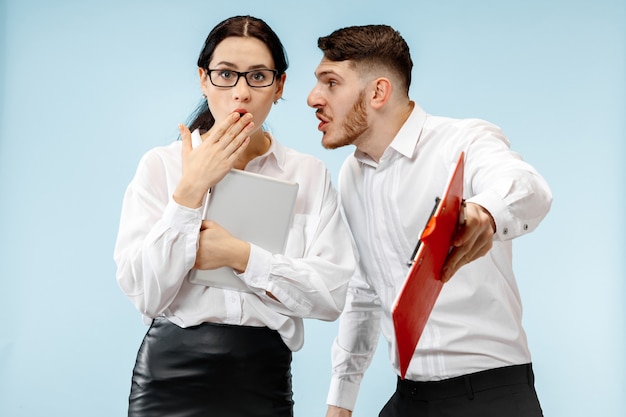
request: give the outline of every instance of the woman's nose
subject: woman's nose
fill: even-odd
[[[233,97],[237,100],[241,101],[245,101],[249,99],[250,95],[250,88],[246,81],[245,77],[239,77],[236,83],[232,88],[233,92]]]

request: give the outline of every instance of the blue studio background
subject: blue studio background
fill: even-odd
[[[284,144],[316,155],[327,163],[335,179],[342,160],[352,149],[329,151],[321,149],[317,121],[304,99],[314,84],[313,71],[321,56],[315,40],[341,26],[384,22],[397,28],[409,42],[416,66],[410,95],[432,114],[484,118],[502,126],[515,148],[548,179],[555,197],[552,211],[535,233],[516,240],[514,262],[525,307],[524,320],[535,365],[538,391],[546,416],[626,416],[626,345],[624,237],[626,106],[626,3],[622,0],[571,1],[453,0],[271,1],[168,1],[0,0],[0,315],[0,416],[124,416],[135,355],[146,329],[137,313],[117,287],[112,257],[123,193],[143,152],[176,139],[176,124],[184,121],[200,99],[195,62],[206,35],[216,23],[234,14],[252,14],[266,20],[284,41],[290,61],[285,97],[271,113],[268,125]],[[330,371],[330,348],[337,324],[307,320],[305,348],[295,354],[293,365],[296,417],[323,416]],[[375,416],[394,388],[394,377],[387,362],[387,347],[382,343],[361,390],[354,416]]]

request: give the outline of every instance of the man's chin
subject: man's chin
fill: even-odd
[[[349,144],[341,140],[333,140],[333,137],[327,133],[323,133],[323,135],[321,143],[324,148],[327,149],[331,150],[340,148],[345,146]]]
[[[325,149],[332,150],[339,148],[345,145],[340,144],[332,143],[327,143],[324,141],[322,141],[322,145]]]

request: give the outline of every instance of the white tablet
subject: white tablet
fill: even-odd
[[[292,221],[299,184],[246,171],[232,169],[207,195],[204,207],[203,218],[215,221],[227,230],[233,236],[256,245],[273,253],[284,254],[287,238]],[[191,283],[202,285],[248,292],[252,292],[231,268],[225,267],[211,270],[191,270],[189,277]]]

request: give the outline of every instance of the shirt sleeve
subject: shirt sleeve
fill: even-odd
[[[273,254],[252,244],[247,268],[240,276],[244,281],[267,306],[280,313],[292,317],[334,320],[338,318],[344,306],[348,283],[355,267],[355,262],[349,233],[340,211],[336,190],[332,186],[329,175],[327,171],[322,190],[323,196],[317,212],[313,212],[296,214],[287,244],[288,248],[285,255]]]
[[[381,305],[375,291],[363,278],[358,271],[353,277],[350,283],[346,300],[346,306],[340,318],[338,335],[332,346],[332,372],[331,381],[327,398],[327,404],[351,410],[354,408],[362,379],[374,356],[380,335]]]
[[[158,157],[153,153],[149,153],[140,161],[135,176],[127,188],[124,196],[118,235],[114,252],[114,259],[117,265],[117,281],[122,290],[141,313],[145,316],[153,318],[163,313],[174,299],[183,283],[184,279],[194,264],[201,221],[201,209],[192,209],[178,205],[171,197],[166,170]]]
[[[477,124],[469,127],[469,142],[466,149],[465,170],[465,184],[469,189],[466,193],[467,201],[478,204],[487,209],[494,219],[496,226],[496,238],[500,240],[512,239],[533,231],[547,214],[552,204],[552,193],[547,183],[534,167],[523,160],[519,154],[511,150],[507,139],[499,128],[484,121],[470,121]]]

